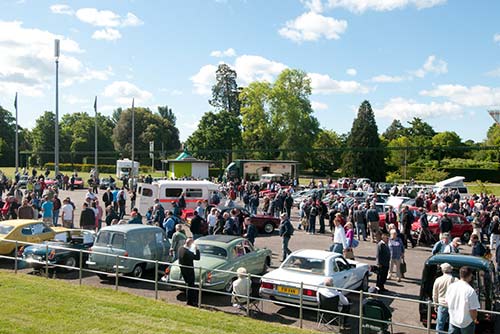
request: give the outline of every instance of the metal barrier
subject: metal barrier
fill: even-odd
[[[322,309],[305,305],[303,300],[304,282],[300,282],[299,303],[297,304],[253,296],[250,294],[251,286],[247,290],[246,295],[235,295],[239,297],[245,297],[247,302],[246,315],[250,316],[249,304],[253,302],[271,303],[287,307],[299,308],[299,327],[303,328],[304,310],[326,313],[355,319],[359,320],[359,334],[363,333],[364,323],[368,321],[411,329],[433,333],[446,333],[431,328],[431,315],[432,307],[437,306],[431,300],[425,301],[400,297],[383,295],[335,287],[330,287],[345,294],[355,293],[359,298],[359,314],[349,314]],[[84,250],[80,250],[54,245],[50,245],[51,249],[79,252],[79,266],[70,266],[54,263],[49,263],[49,246],[45,245],[45,261],[32,260],[31,262],[39,265],[45,269],[45,277],[49,279],[49,268],[61,268],[69,270],[78,270],[79,285],[83,285],[83,272],[114,277],[114,289],[119,290],[119,278],[124,274],[120,272],[120,260],[130,260],[153,264],[155,272],[153,280],[129,276],[126,279],[154,284],[155,300],[159,298],[160,286],[198,290],[198,307],[202,308],[202,293],[207,292],[229,296],[234,296],[231,292],[211,290],[203,287],[203,267],[191,267],[198,272],[198,287],[188,287],[183,284],[178,284],[170,281],[164,282],[158,279],[159,266],[171,267],[186,267],[174,263],[123,256]],[[363,314],[363,302],[370,297],[380,298],[403,301],[415,304],[425,304],[427,309],[427,327],[419,327],[408,324],[369,318]],[[107,256],[115,258],[114,272],[108,272],[84,268],[83,254],[93,254]],[[0,258],[14,260],[14,271],[16,275],[19,270],[19,261],[24,261],[19,258],[18,251],[21,247],[41,244],[8,240],[1,241],[15,243],[15,250],[13,256],[0,255]],[[485,310],[478,310],[478,312],[486,314],[491,317],[500,316],[500,312]],[[210,269],[210,272],[216,272],[223,273],[237,277],[236,272],[222,270]],[[259,279],[263,276],[248,273],[247,277],[251,283],[253,278]],[[325,288],[324,285],[307,284],[308,287]],[[295,282],[284,280],[274,280],[284,284],[289,283],[297,284]]]

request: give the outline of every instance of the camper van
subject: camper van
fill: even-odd
[[[141,183],[138,185],[137,200],[139,212],[143,215],[145,215],[149,207],[154,206],[154,201],[157,197],[167,210],[171,208],[169,205],[165,206],[165,203],[170,203],[178,200],[181,194],[184,192],[186,204],[188,208],[195,208],[198,201],[203,200],[207,200],[208,201],[213,191],[218,191],[218,185],[208,181],[187,181],[165,180],[160,180],[151,184]]]
[[[140,166],[139,162],[135,161],[131,161],[130,159],[124,159],[122,160],[117,160],[116,165],[116,175],[120,180],[124,177],[128,177],[132,174],[130,173],[133,172],[133,175],[138,176],[139,172],[139,166]]]
[[[465,177],[461,176],[457,176],[439,182],[435,184],[433,188],[434,192],[440,192],[444,190],[458,190],[462,200],[470,196],[468,189],[464,182]]]

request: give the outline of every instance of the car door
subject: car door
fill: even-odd
[[[336,287],[343,288],[348,288],[351,284],[350,282],[352,278],[349,271],[349,266],[344,259],[340,257],[337,257],[334,259],[335,263],[335,267],[337,271],[336,274],[336,278],[334,278],[334,282]]]
[[[122,264],[125,260],[123,257],[128,253],[126,249],[126,234],[119,232],[113,232],[111,238],[109,246],[109,251],[108,253],[112,256],[107,256],[106,262],[108,270],[115,270],[114,265],[115,267],[117,259],[116,256],[123,256],[117,261]]]
[[[248,272],[252,273],[253,274],[259,274],[262,272],[263,264],[264,264],[263,260],[261,260],[259,255],[255,250],[251,244],[246,240],[242,242],[245,253],[244,258],[245,256],[244,261]]]
[[[101,230],[98,234],[95,242],[92,248],[92,252],[90,258],[91,258],[91,262],[95,262],[95,266],[97,270],[108,270],[108,255],[106,255],[110,253],[110,244],[112,236],[112,231]]]

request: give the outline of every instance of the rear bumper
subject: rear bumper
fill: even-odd
[[[271,300],[279,301],[289,303],[296,304],[300,304],[300,295],[293,295],[281,293],[274,289],[270,289],[260,288],[259,293],[263,298],[267,298]],[[304,296],[303,294],[302,300],[302,304],[308,306],[317,307],[318,305],[316,297]]]

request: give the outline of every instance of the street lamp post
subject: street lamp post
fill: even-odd
[[[59,123],[58,125],[59,118],[58,93],[58,80],[59,82],[58,75],[59,66],[60,46],[60,40],[56,38],[54,46],[54,52],[56,68],[56,94],[55,117],[55,147],[54,151],[55,155],[54,161],[55,165],[55,177],[59,176]]]

